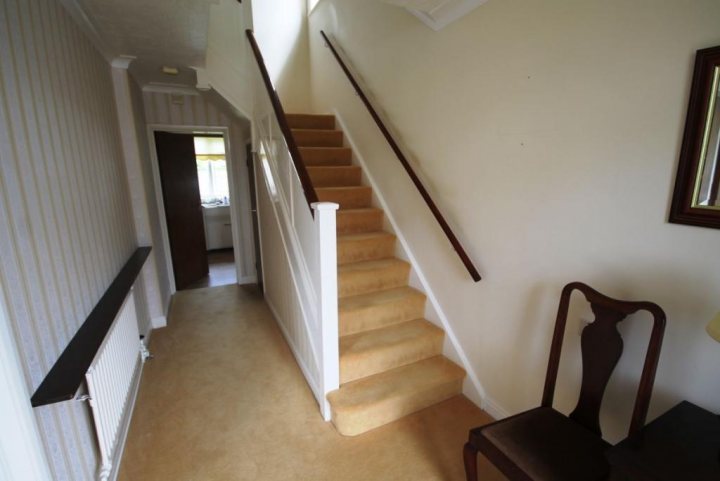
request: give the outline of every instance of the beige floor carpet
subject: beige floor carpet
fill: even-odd
[[[233,285],[179,292],[174,299],[168,327],[154,332],[150,343],[155,358],[146,365],[119,475],[119,481],[304,480],[369,480],[433,480],[462,481],[464,477],[461,449],[469,428],[489,422],[490,418],[465,398],[459,396],[357,437],[344,437],[322,419],[315,401],[267,306],[255,289]],[[479,466],[482,481],[505,479],[481,457]]]

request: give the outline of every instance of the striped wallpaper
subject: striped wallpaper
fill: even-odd
[[[254,263],[254,242],[252,232],[252,219],[250,213],[250,200],[245,148],[246,143],[250,142],[250,122],[235,115],[230,106],[219,94],[212,92],[195,95],[174,95],[156,92],[144,92],[143,96],[146,119],[149,125],[228,127],[231,153],[234,159],[234,171],[239,193],[240,234],[242,245],[237,256],[240,262],[240,283],[256,282],[256,275]]]
[[[143,93],[147,124],[195,125],[202,126],[230,126],[234,123],[240,123],[240,121],[218,104],[224,101],[217,96],[212,94],[188,95],[176,95],[164,93],[147,91]]]
[[[135,236],[120,143],[109,65],[88,41],[56,0],[0,0],[0,281],[19,346],[29,390],[33,392],[135,247]],[[55,480],[93,480],[98,464],[94,434],[87,403],[66,402],[35,409]]]

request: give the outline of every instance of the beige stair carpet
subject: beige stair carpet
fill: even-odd
[[[328,395],[335,426],[341,434],[351,436],[363,433],[450,398],[461,392],[465,371],[441,355],[445,332],[423,318],[426,300],[424,294],[408,286],[410,264],[395,257],[396,236],[383,230],[383,211],[372,205],[372,188],[363,184],[361,167],[352,164],[352,150],[344,146],[343,133],[335,128],[335,119],[332,115],[290,114],[288,120],[319,200],[338,203],[337,232],[339,310],[340,388]]]

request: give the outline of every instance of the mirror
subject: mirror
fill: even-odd
[[[696,60],[684,135],[669,222],[720,228],[720,46],[697,51]]]
[[[720,93],[718,82],[720,78],[720,66],[715,66],[713,75],[713,79],[709,102],[706,125],[703,134],[703,144],[701,148],[696,188],[693,197],[693,207],[720,208],[720,203],[718,196],[718,190],[720,178],[719,146],[718,142],[720,135],[720,103],[717,98]]]

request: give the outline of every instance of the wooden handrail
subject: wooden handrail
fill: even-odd
[[[412,181],[429,208],[472,278],[476,282],[481,280],[481,276],[458,239],[441,213],[439,209],[415,172],[406,157],[364,92],[326,34],[321,30],[320,32],[330,50],[373,119]]]
[[[318,202],[318,198],[303,160],[288,123],[287,118],[277,93],[273,86],[269,75],[261,52],[251,29],[247,29],[246,34],[257,63],[271,102],[274,111],[294,165],[299,177],[304,194],[312,215],[314,216],[313,203]]]
[[[31,406],[36,407],[73,399],[85,379],[85,375],[103,341],[114,321],[143,266],[151,250],[151,247],[139,247],[131,256],[61,354],[31,398]]]

